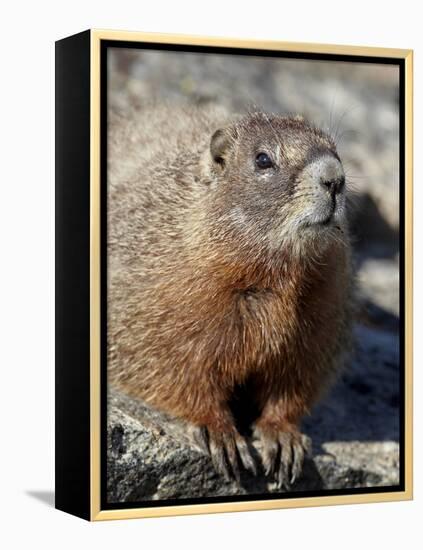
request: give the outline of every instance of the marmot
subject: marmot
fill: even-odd
[[[255,464],[246,441],[237,428],[230,402],[236,392],[245,387],[258,414],[253,426],[253,435],[260,440],[261,457],[265,473],[274,477],[279,487],[288,486],[300,475],[308,439],[300,433],[299,423],[338,369],[349,340],[352,297],[352,281],[346,209],[345,174],[332,137],[300,118],[255,112],[229,119],[227,113],[214,108],[156,107],[109,115],[108,133],[108,378],[111,385],[161,410],[187,421],[198,445],[210,454],[217,471],[238,480],[241,465],[255,473]]]

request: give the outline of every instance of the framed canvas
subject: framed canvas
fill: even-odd
[[[56,42],[56,508],[89,520],[99,520],[412,499],[412,51],[405,50],[90,30]]]

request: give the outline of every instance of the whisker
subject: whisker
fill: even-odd
[[[345,109],[341,116],[339,117],[335,133],[333,136],[333,138],[336,144],[338,144],[338,140],[339,132],[341,125],[346,116],[351,114],[353,111],[358,109],[360,105],[355,105],[357,106],[350,107],[349,109]]]

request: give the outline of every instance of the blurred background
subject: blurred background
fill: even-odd
[[[110,107],[144,106],[155,102],[223,105],[230,112],[239,113],[255,108],[280,114],[300,114],[334,136],[347,176],[347,184],[353,197],[353,207],[350,212],[359,299],[359,305],[355,328],[355,353],[330,393],[304,422],[303,430],[312,437],[314,473],[302,481],[305,489],[321,485],[326,488],[363,487],[397,484],[399,479],[400,389],[399,310],[399,69],[396,65],[306,60],[113,48],[108,48],[108,95]],[[154,495],[145,495],[145,485],[133,479],[133,468],[125,468],[127,464],[141,463],[145,455],[157,453],[149,447],[142,451],[128,442],[127,451],[118,459],[110,453],[109,476],[110,499],[117,500],[172,497],[179,486],[181,468],[166,464],[166,472],[175,469],[175,481]],[[142,423],[130,428],[131,420],[122,421],[125,403],[112,402],[109,424],[110,434],[117,428],[128,434],[140,432]],[[228,494],[228,487],[208,489],[200,483],[194,490],[192,481],[187,486],[187,494]],[[134,493],[119,492],[118,479],[126,479],[126,487],[137,486]],[[258,490],[253,481],[247,492]]]

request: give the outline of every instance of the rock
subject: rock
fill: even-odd
[[[355,355],[329,394],[305,421],[302,429],[313,439],[313,457],[306,460],[302,478],[297,481],[291,491],[302,491],[395,485],[399,483],[399,367],[397,335],[357,325],[355,333],[357,343]],[[183,423],[151,409],[142,403],[112,390],[109,399],[107,455],[107,493],[109,502],[138,502],[153,500],[274,493],[278,491],[274,483],[260,472],[257,477],[243,471],[240,485],[226,481],[215,472],[209,458],[191,446]],[[257,443],[253,442],[252,450],[257,456]]]

